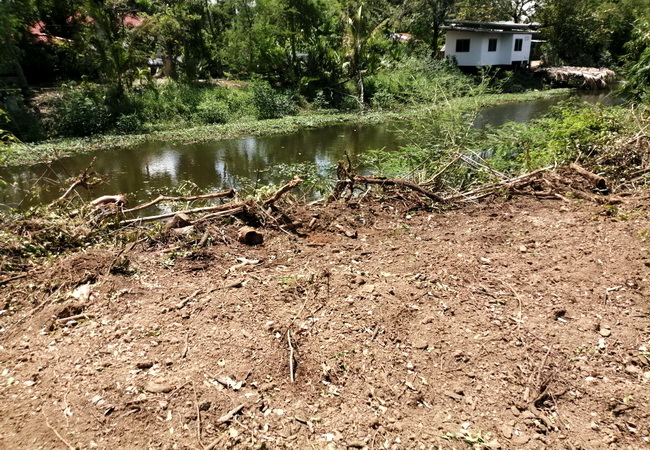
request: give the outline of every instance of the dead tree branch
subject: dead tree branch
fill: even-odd
[[[139,211],[150,207],[162,202],[182,202],[220,198],[231,198],[235,196],[235,190],[231,188],[230,190],[221,192],[200,195],[192,196],[174,197],[161,195],[155,199],[151,201],[123,211],[124,214]]]

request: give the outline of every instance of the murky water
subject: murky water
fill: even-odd
[[[114,149],[61,159],[51,164],[0,169],[0,176],[11,185],[0,191],[0,206],[25,208],[37,204],[50,202],[59,197],[70,183],[70,178],[79,174],[96,158],[92,168],[105,177],[105,183],[95,188],[92,193],[79,189],[80,194],[89,199],[108,194],[127,193],[132,205],[152,198],[185,180],[191,181],[204,190],[217,190],[241,185],[242,180],[259,185],[283,182],[288,176],[275,174],[270,170],[284,164],[313,163],[324,170],[334,165],[347,154],[354,159],[372,149],[396,150],[407,142],[407,136],[398,130],[408,128],[408,122],[371,125],[342,124],[315,129],[308,129],[285,135],[253,137],[186,145],[156,142],[146,143],[130,149]],[[561,100],[556,98],[529,102],[509,104],[485,109],[474,122],[476,127],[498,126],[509,121],[524,122],[542,115]],[[582,95],[585,101],[611,103],[615,101],[610,95]]]

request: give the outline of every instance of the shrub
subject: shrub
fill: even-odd
[[[115,125],[115,129],[118,133],[125,134],[136,133],[142,131],[143,127],[142,121],[136,112],[131,114],[120,114],[117,118]]]
[[[476,84],[471,77],[463,74],[454,66],[445,61],[433,60],[427,57],[418,57],[412,56],[383,69],[375,75],[366,78],[366,92],[372,103],[384,108],[387,101],[406,104],[423,102],[427,103],[436,102],[446,98],[468,95]],[[379,99],[374,98],[379,94]]]
[[[295,113],[295,107],[291,99],[288,95],[278,92],[272,88],[268,82],[261,80],[256,80],[251,83],[251,88],[253,95],[253,104],[255,108],[257,119],[272,119],[281,117]]]
[[[100,87],[84,83],[80,87],[68,86],[63,87],[61,96],[53,103],[51,118],[49,125],[54,134],[65,136],[85,136],[102,133],[111,125],[111,117],[106,102],[105,91]]]
[[[197,106],[196,116],[200,122],[207,124],[219,124],[226,123],[230,115],[230,110],[228,104],[222,100],[205,100]]]

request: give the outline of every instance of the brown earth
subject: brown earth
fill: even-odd
[[[398,201],[297,207],[290,213],[306,224],[318,214],[314,229],[304,228],[301,238],[265,229],[265,244],[251,248],[235,241],[236,226],[226,226],[209,247],[198,249],[173,242],[124,250],[96,249],[72,254],[46,265],[44,272],[0,287],[0,447],[10,449],[95,448],[470,448],[557,448],[576,449],[641,448],[650,446],[650,329],[648,292],[649,198],[634,195],[616,208],[586,202],[517,198],[440,213],[424,211]],[[290,353],[295,359],[295,381],[291,382]]]

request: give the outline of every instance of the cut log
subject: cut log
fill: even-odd
[[[172,219],[165,224],[165,231],[168,231],[172,229],[180,228],[189,227],[192,223],[190,219],[187,214],[183,213],[179,213],[174,215]]]
[[[577,164],[573,163],[569,167],[576,173],[585,179],[592,183],[593,186],[600,191],[604,192],[608,192],[608,187],[606,179],[585,169]]]
[[[257,245],[262,244],[264,239],[263,234],[258,231],[254,228],[249,226],[244,226],[238,230],[238,240],[242,243],[248,245]]]

